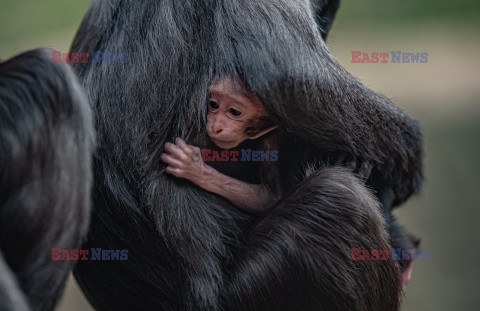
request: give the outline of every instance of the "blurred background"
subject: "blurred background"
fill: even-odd
[[[333,54],[345,68],[372,89],[389,97],[410,115],[419,121],[423,130],[425,150],[425,182],[422,193],[395,212],[398,219],[409,231],[421,239],[421,247],[428,251],[428,260],[416,261],[412,278],[403,303],[403,310],[480,310],[480,169],[480,0],[362,0],[343,0],[327,42]],[[66,53],[82,18],[90,4],[91,0],[0,0],[0,58],[5,59],[25,50],[40,47],[51,47]],[[352,63],[351,51],[380,52],[402,51],[407,53],[428,52],[428,63]],[[92,310],[72,278],[56,311]]]

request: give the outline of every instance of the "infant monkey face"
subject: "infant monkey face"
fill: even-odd
[[[225,149],[233,148],[237,146],[246,139],[254,139],[259,137],[266,133],[265,129],[258,128],[260,123],[259,120],[264,119],[268,115],[259,97],[251,90],[246,87],[240,79],[226,76],[214,80],[208,91],[208,97],[207,132],[209,136],[218,147]]]

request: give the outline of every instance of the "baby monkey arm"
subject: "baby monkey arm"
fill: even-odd
[[[201,156],[201,151],[198,147],[187,145],[181,138],[176,138],[175,144],[169,143],[164,144],[166,153],[161,153],[161,160],[167,164],[166,172],[178,177],[187,179],[203,189],[221,196],[228,200],[239,208],[247,212],[256,212],[268,209],[275,200],[275,197],[266,186],[246,183],[223,174],[211,167],[205,164]]]

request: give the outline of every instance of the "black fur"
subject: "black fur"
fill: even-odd
[[[65,64],[51,64],[51,50],[41,49],[24,53],[0,64],[0,310],[52,310],[62,292],[67,276],[73,265],[73,261],[51,261],[51,248],[78,249],[87,230],[90,210],[91,158],[93,143],[93,123],[88,103],[71,69]]]
[[[327,37],[333,23],[335,16],[340,4],[340,0],[312,0],[311,3],[312,12],[314,16],[316,22],[323,39],[326,40]]]
[[[374,166],[368,185],[374,185],[379,198],[383,192],[392,194],[388,207],[400,204],[419,189],[421,178],[421,137],[417,124],[387,99],[366,88],[340,66],[326,48],[322,35],[326,36],[335,12],[335,3],[279,0],[272,1],[222,0],[190,1],[167,0],[163,1],[104,0],[94,2],[83,21],[72,46],[72,52],[128,52],[129,64],[75,64],[76,69],[95,111],[99,143],[98,156],[95,160],[92,223],[86,248],[129,249],[129,260],[110,262],[80,262],[75,269],[77,280],[92,304],[99,310],[245,310],[398,310],[399,269],[393,261],[364,262],[350,261],[350,247],[388,248],[387,237],[374,200],[352,175],[339,168],[321,169],[307,179],[305,169],[308,165],[328,164],[344,154],[360,163],[370,163]],[[165,143],[179,136],[196,145],[205,140],[206,92],[214,76],[238,74],[259,96],[280,128],[280,158],[285,157],[279,172],[286,196],[270,211],[255,219],[244,214],[223,199],[206,192],[188,182],[167,175],[159,156]]]
[[[351,248],[356,246],[366,249],[388,249],[389,245],[382,218],[376,200],[352,174],[341,168],[326,168],[313,173],[300,183],[273,209],[255,221],[245,237],[237,258],[227,276],[225,303],[227,310],[395,310],[398,306],[398,297],[395,292],[399,285],[398,268],[393,261],[351,261]]]

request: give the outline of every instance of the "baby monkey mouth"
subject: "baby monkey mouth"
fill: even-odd
[[[211,139],[216,142],[227,143],[233,143],[234,141],[227,140],[223,140],[214,138]]]
[[[221,140],[213,138],[212,139],[212,140],[217,147],[224,149],[230,149],[235,147],[239,145],[239,142],[235,141],[231,141]]]

